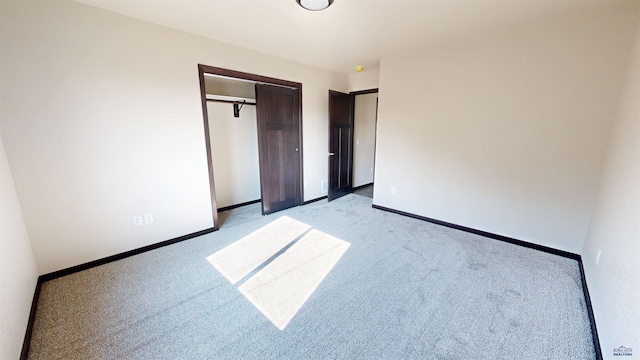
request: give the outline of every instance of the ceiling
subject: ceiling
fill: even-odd
[[[606,3],[610,0],[363,0],[336,0],[327,10],[314,12],[303,9],[293,0],[76,0],[79,2],[165,26],[341,73],[353,73],[355,65],[364,65],[366,70],[378,69],[380,59],[395,54],[411,53],[446,42],[484,32],[490,32],[561,15]]]

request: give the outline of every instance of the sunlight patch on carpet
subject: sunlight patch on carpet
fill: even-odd
[[[239,287],[239,291],[248,299],[279,329],[283,330],[347,250],[350,243],[316,230],[312,230],[304,236],[290,248]]]
[[[283,216],[220,250],[206,258],[230,283],[235,284],[246,277],[251,276],[237,288],[256,308],[280,330],[284,329],[337,263],[349,247],[350,243],[315,229],[311,229],[311,226],[286,216]]]
[[[305,232],[311,228],[311,226],[286,216],[283,216],[278,219],[211,255],[207,259],[219,272],[233,284],[239,281],[258,267],[283,248]]]

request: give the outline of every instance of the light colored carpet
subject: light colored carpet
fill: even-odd
[[[461,359],[595,359],[586,308],[576,261],[373,209],[369,198],[351,194],[330,203],[323,201],[265,216],[243,213],[237,222],[230,216],[217,232],[44,283],[42,287],[29,355],[30,359]],[[310,229],[233,285],[206,259],[284,216],[309,225]],[[302,238],[316,231],[351,246],[310,272],[315,275],[325,273],[324,279],[309,278],[309,283],[319,283],[313,290],[300,284],[298,271],[287,289],[287,280],[277,285],[263,279],[289,273],[293,263],[304,267],[306,254],[321,254],[306,246]],[[268,315],[300,306],[281,330],[248,298],[259,298],[273,292],[272,302],[282,305],[284,288],[304,300],[266,311]],[[262,285],[266,291],[254,290]]]

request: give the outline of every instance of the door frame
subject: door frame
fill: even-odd
[[[219,230],[219,223],[215,187],[211,148],[210,131],[208,116],[205,83],[205,74],[211,74],[236,79],[254,81],[254,82],[286,87],[293,88],[298,90],[299,98],[297,106],[297,110],[299,115],[299,124],[300,130],[299,134],[300,156],[300,177],[299,181],[301,198],[304,199],[303,186],[303,153],[302,130],[302,84],[300,83],[243,72],[233,70],[198,64],[198,72],[200,87],[201,103],[203,114],[203,119],[209,181],[211,208],[212,206],[213,230]]]
[[[379,94],[379,88],[373,88],[359,91],[350,92],[349,94],[352,95],[353,107],[353,111],[352,115],[353,119],[353,125],[354,129],[353,134],[355,138],[355,100],[356,96],[370,94],[374,93]],[[374,178],[375,176],[375,156],[377,141],[377,128],[378,110],[378,106],[379,96],[376,105],[376,111],[375,128],[374,151]],[[353,167],[351,170],[351,177],[350,181],[353,186]],[[353,158],[350,166],[353,166],[354,160]],[[355,157],[355,153],[352,149],[352,153]],[[352,139],[353,144],[354,139]]]
[[[350,152],[351,160],[350,158],[348,173],[349,171],[349,180],[350,184],[353,184],[353,163],[354,149],[353,149],[355,130],[355,97],[358,95],[362,95],[374,93],[379,93],[379,88],[373,88],[357,91],[353,91],[348,93],[350,96],[350,120],[352,123],[353,128],[351,132],[350,147]],[[331,126],[330,119],[328,119],[328,135],[329,145],[331,142]],[[327,171],[329,182],[330,180],[330,165],[328,161],[328,167]],[[376,106],[376,144],[377,142],[377,104]],[[332,91],[334,92],[343,93],[338,91],[328,90],[330,95]],[[329,197],[327,193],[327,200],[330,201]],[[330,115],[330,109],[329,111],[329,117]],[[330,152],[330,148],[328,152]],[[375,147],[374,150],[375,153]],[[353,186],[352,189],[353,192]]]

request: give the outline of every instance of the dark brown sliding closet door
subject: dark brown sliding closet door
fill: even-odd
[[[263,215],[271,213],[301,204],[301,193],[300,189],[301,169],[300,132],[301,124],[298,110],[299,94],[297,90],[276,86],[257,84],[256,89],[259,154]]]

